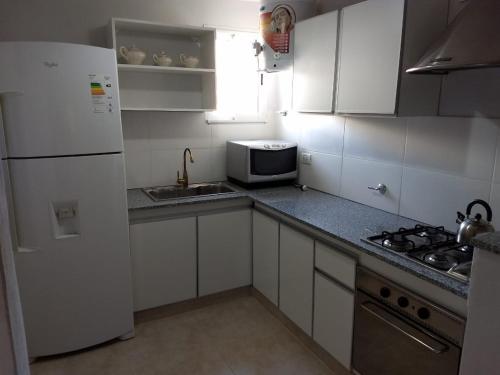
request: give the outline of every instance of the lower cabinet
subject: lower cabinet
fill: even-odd
[[[189,299],[196,297],[196,217],[191,217],[154,222],[134,224],[130,226],[130,241],[132,265],[134,304],[134,310],[138,311]]]
[[[215,214],[198,217],[198,285],[199,295],[202,296],[252,284],[252,276],[251,271],[252,267],[251,244],[252,239],[251,228],[252,213],[250,209]]]
[[[355,259],[263,214],[249,209],[130,225],[130,240],[133,275],[134,309],[138,311],[211,294],[252,284],[258,290],[280,309],[284,314],[327,351],[346,368],[350,370],[354,307],[354,287],[356,267]]]
[[[354,311],[354,297],[356,266],[356,260],[342,252],[320,242],[316,241],[315,278],[314,316],[313,339],[327,351],[347,369],[351,368],[351,359]]]
[[[314,240],[307,236],[285,225],[280,226],[279,293],[279,309],[286,315],[305,332],[310,335],[312,334],[313,281],[314,263]]]
[[[354,294],[349,290],[321,274],[317,272],[315,274],[315,297],[314,319],[313,338],[319,344],[347,369],[351,368],[352,337],[353,333],[354,299]]]
[[[257,211],[253,211],[253,286],[275,305],[278,305],[278,293],[279,241],[279,222],[269,217],[264,215]]]

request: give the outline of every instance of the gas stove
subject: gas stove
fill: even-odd
[[[473,247],[466,245],[457,244],[455,234],[444,229],[444,227],[438,227],[417,225],[413,228],[401,228],[397,231],[393,232],[389,232],[385,231],[380,234],[368,237],[364,241],[401,254],[426,266],[433,269],[462,281],[468,281],[469,278],[473,254]]]

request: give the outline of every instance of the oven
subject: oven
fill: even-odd
[[[459,367],[465,323],[463,319],[411,292],[372,272],[358,267],[353,346],[353,368],[355,373],[363,375],[434,375],[457,375]]]
[[[275,140],[262,140],[258,141],[227,141],[227,175],[229,180],[244,185],[250,185],[258,183],[281,181],[289,181],[297,178],[297,143]]]

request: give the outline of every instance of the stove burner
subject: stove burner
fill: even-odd
[[[466,267],[462,270],[460,275],[454,271],[458,265],[469,263],[472,261],[473,253],[473,247],[461,245],[456,242],[456,235],[442,227],[435,227],[423,225],[417,225],[412,228],[400,228],[399,230],[392,232],[385,231],[379,234],[362,239],[367,242],[398,253],[402,256],[410,258],[442,273],[459,279],[463,281],[468,279],[470,271],[470,267]]]
[[[397,233],[392,233],[384,232],[383,234],[384,238],[382,242],[383,246],[395,251],[401,252],[410,250],[414,248],[415,246],[414,242],[406,238],[405,234],[400,233],[396,232]]]
[[[454,240],[454,235],[451,235],[445,231],[444,227],[438,227],[422,226],[418,225],[414,228],[418,231],[414,234],[420,237],[428,239],[430,243],[434,243],[444,241]]]
[[[459,263],[457,259],[450,255],[443,253],[438,252],[434,253],[429,253],[424,256],[424,262],[425,262],[439,269],[448,270],[455,266]]]
[[[403,241],[399,241],[392,239],[385,239],[383,242],[383,246],[396,251],[405,251],[409,250],[413,248],[411,241],[407,240]]]

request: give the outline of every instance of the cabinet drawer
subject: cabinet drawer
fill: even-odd
[[[355,259],[348,256],[331,247],[329,247],[317,241],[316,242],[316,252],[315,267],[322,271],[349,288],[354,290],[355,286],[355,281],[356,263]]]

